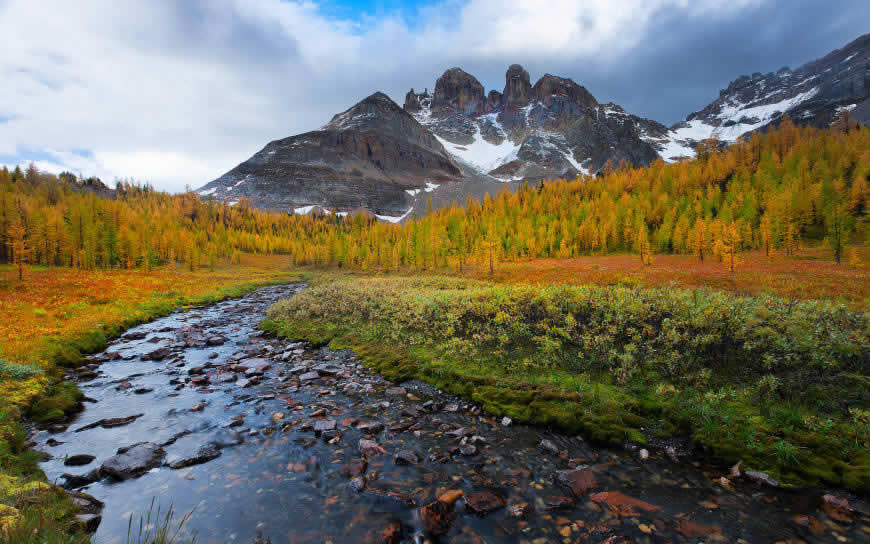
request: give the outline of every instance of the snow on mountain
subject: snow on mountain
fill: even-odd
[[[663,138],[647,138],[656,146],[664,160],[671,162],[680,158],[694,156],[694,147],[701,140],[713,138],[730,144],[742,136],[778,123],[787,115],[796,123],[829,126],[836,115],[843,111],[862,113],[857,120],[867,122],[870,114],[867,102],[870,91],[870,33],[833,52],[820,59],[808,63],[793,71],[786,67],[775,73],[744,75],[731,82],[727,88],[720,91],[719,97],[700,111],[690,114],[685,121],[674,125]]]

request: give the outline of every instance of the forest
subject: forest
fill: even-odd
[[[821,129],[797,126],[787,120],[774,132],[753,135],[721,151],[712,141],[699,144],[697,160],[669,164],[659,161],[647,168],[609,165],[597,176],[524,185],[518,192],[503,191],[485,199],[439,209],[400,225],[385,223],[363,213],[342,217],[337,214],[297,215],[256,210],[243,200],[234,205],[201,198],[193,192],[171,195],[131,181],[119,181],[111,191],[98,180],[42,173],[33,166],[0,169],[0,263],[32,264],[90,269],[145,269],[176,262],[192,269],[215,266],[219,259],[239,260],[241,253],[286,254],[296,266],[312,264],[366,270],[461,270],[470,262],[493,268],[496,263],[633,252],[646,264],[657,254],[683,254],[722,262],[731,269],[739,265],[741,251],[756,250],[794,254],[804,245],[828,245],[836,262],[850,258],[849,246],[866,242],[870,167],[870,128],[858,127]]]

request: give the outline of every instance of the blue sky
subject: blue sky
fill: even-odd
[[[115,177],[134,178],[173,191],[206,184],[262,148],[269,141],[316,128],[364,97],[380,89],[401,103],[408,88],[432,87],[445,69],[458,65],[478,78],[487,89],[503,89],[505,68],[514,62],[524,65],[534,81],[546,73],[569,77],[586,87],[601,102],[615,101],[629,111],[670,125],[710,102],[729,81],[744,73],[773,71],[784,65],[795,67],[840,47],[869,30],[870,4],[867,0],[548,0],[439,0],[383,2],[284,0],[105,0],[0,0],[0,21],[4,45],[0,50],[0,164],[32,162],[47,170],[68,169],[112,181]]]

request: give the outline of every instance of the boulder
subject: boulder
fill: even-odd
[[[120,480],[125,480],[139,476],[151,469],[160,466],[166,453],[159,445],[149,442],[143,442],[119,449],[117,454],[106,460],[101,467],[101,472],[110,477]]]
[[[192,456],[181,459],[174,462],[169,465],[173,470],[204,463],[220,457],[221,452],[214,444],[209,444],[199,448],[196,453]]]
[[[95,456],[86,454],[75,454],[67,457],[64,461],[64,466],[83,466],[91,463],[95,458]]]

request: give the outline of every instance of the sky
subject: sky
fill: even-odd
[[[131,178],[171,192],[200,187],[246,159],[270,141],[315,129],[376,90],[385,92],[401,105],[407,89],[433,88],[439,74],[456,65],[477,77],[486,89],[503,89],[505,68],[516,62],[528,69],[533,83],[546,72],[574,79],[603,103],[614,101],[629,111],[670,125],[706,105],[738,75],[797,66],[824,55],[870,30],[870,1],[861,0],[423,0],[321,2],[310,0],[0,0],[0,164],[34,163],[42,170],[100,176],[105,182]]]

